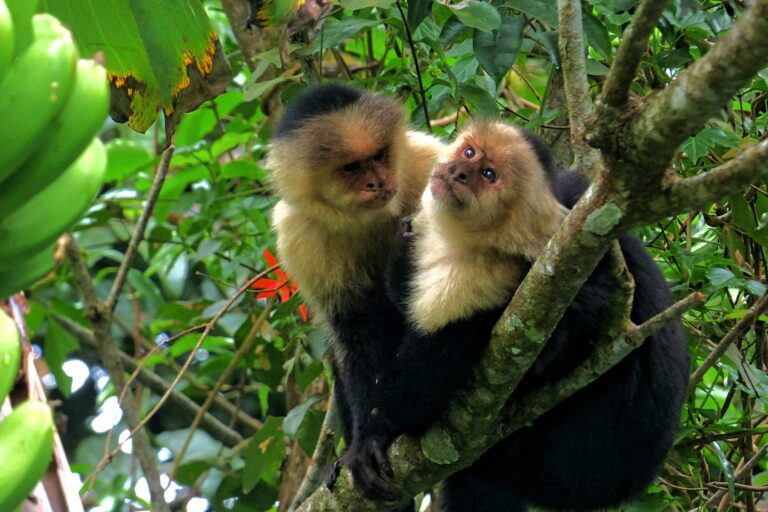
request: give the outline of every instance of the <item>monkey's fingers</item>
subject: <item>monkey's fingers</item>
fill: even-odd
[[[326,477],[325,484],[329,491],[333,491],[334,487],[340,471],[342,464],[341,460],[339,459],[332,463],[329,469]]]
[[[394,501],[400,498],[401,494],[395,486],[387,479],[382,477],[377,470],[371,465],[361,465],[352,471],[355,479],[355,485],[359,487],[368,498],[379,500],[390,501]]]
[[[379,472],[390,478],[394,478],[394,474],[386,452],[386,448],[383,443],[382,443],[373,439],[371,448],[372,454],[376,464],[379,468]]]

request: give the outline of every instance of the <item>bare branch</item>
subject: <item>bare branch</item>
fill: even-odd
[[[567,103],[572,146],[574,151],[576,167],[589,176],[596,176],[600,170],[596,167],[600,161],[599,154],[596,150],[588,145],[585,138],[585,130],[588,118],[592,112],[592,104],[589,92],[586,69],[585,47],[583,37],[582,17],[580,0],[558,0],[559,43]]]
[[[133,372],[138,369],[137,380],[156,393],[161,395],[167,391],[168,385],[163,378],[147,368],[141,368],[141,364],[125,352],[119,351],[118,356],[123,367],[127,370]],[[201,420],[201,427],[214,438],[231,447],[241,443],[244,438],[235,431],[207,412]],[[76,338],[81,345],[96,348],[97,342],[92,332],[66,317],[59,315],[54,315],[54,319],[65,329]],[[169,399],[192,418],[200,411],[201,407],[184,394],[174,390]]]
[[[621,108],[626,104],[630,87],[647,45],[647,41],[657,21],[663,12],[667,4],[667,0],[644,0],[639,5],[628,27],[624,32],[614,61],[602,89],[601,102],[612,108]]]
[[[432,129],[424,85],[423,84],[422,76],[417,54],[408,22],[399,0],[397,0],[396,5],[400,14],[406,31],[406,35],[409,46],[410,47],[419,85],[419,92],[421,97],[427,130],[431,133]]]
[[[570,374],[548,385],[542,386],[509,406],[505,413],[506,420],[503,427],[504,436],[528,425],[534,420],[561,402],[600,377],[642,344],[644,340],[675,318],[679,318],[684,312],[706,301],[703,294],[695,292],[638,326],[630,328],[626,335],[614,339],[607,343],[598,343],[593,353],[577,368]]]
[[[749,10],[745,12],[724,37],[705,55],[695,62],[660,93],[649,97],[632,129],[632,143],[642,155],[642,160],[650,164],[653,169],[663,170],[676,149],[685,139],[703,126],[739,88],[745,85],[768,61],[768,0],[755,0]],[[738,65],[734,62],[735,54],[739,56]]]
[[[65,251],[77,283],[85,300],[86,316],[93,326],[99,356],[118,394],[125,392],[125,402],[121,405],[126,422],[132,430],[133,451],[141,466],[149,487],[152,505],[152,509],[161,512],[168,512],[169,508],[164,498],[163,488],[160,482],[160,474],[155,454],[146,431],[142,427],[141,417],[133,394],[127,386],[123,368],[120,362],[111,332],[111,310],[98,300],[97,294],[78,246],[69,234],[65,243]]]
[[[741,192],[751,184],[763,177],[768,176],[768,140],[765,140],[743,151],[734,158],[710,171],[690,178],[674,180],[664,189],[659,197],[658,202],[654,202],[642,213],[648,218],[654,219],[696,209],[711,203],[728,195]]]
[[[153,181],[146,203],[130,240],[122,262],[119,268],[108,297],[105,303],[105,308],[111,312],[114,311],[120,292],[128,273],[131,267],[139,245],[144,236],[145,230],[152,213],[159,194],[168,172],[170,161],[175,149],[172,145],[165,149],[161,162],[155,174]]]
[[[759,463],[763,461],[768,453],[768,444],[764,444],[758,452],[738,470],[734,476],[734,480],[743,480],[747,475],[751,475],[752,471]],[[710,497],[702,507],[701,509],[705,510],[720,500],[726,495],[727,491],[723,490],[720,490]]]
[[[201,423],[203,417],[210,408],[213,403],[215,395],[216,397],[223,386],[228,380],[245,356],[249,354],[260,334],[265,320],[268,316],[274,301],[270,300],[254,322],[239,348],[225,369],[199,409],[192,423],[189,428],[189,433],[186,438],[182,447],[176,455],[174,465],[170,475],[170,479],[174,480],[177,471],[185,456],[193,437],[195,431]]]
[[[730,330],[721,340],[710,354],[705,360],[696,370],[691,377],[689,383],[689,388],[694,388],[709,368],[713,366],[717,360],[721,357],[732,343],[743,335],[758,316],[768,309],[768,294],[757,301],[735,325]]]
[[[328,406],[319,437],[304,478],[289,509],[290,512],[295,512],[301,505],[322,483],[325,476],[324,470],[326,462],[330,459],[334,451],[336,439],[334,432],[337,427],[338,421],[338,409],[332,394]]]

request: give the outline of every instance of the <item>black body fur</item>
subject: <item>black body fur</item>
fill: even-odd
[[[672,443],[687,386],[688,364],[687,346],[680,322],[674,321],[646,340],[644,344],[607,373],[523,429],[494,446],[473,465],[447,478],[441,495],[443,512],[524,512],[529,504],[559,510],[588,510],[615,505],[638,495],[653,481]],[[484,350],[503,307],[477,313],[469,320],[455,321],[430,336],[409,328],[390,368],[375,368],[379,376],[376,401],[377,414],[368,422],[356,455],[350,455],[365,466],[356,482],[371,495],[383,496],[392,490],[388,466],[379,453],[402,433],[421,434],[443,412],[451,395],[471,378],[472,368]],[[541,354],[513,394],[512,401],[538,386],[564,377],[591,353],[592,344],[598,332],[602,313],[612,289],[610,262],[604,257],[564,315]],[[631,320],[639,324],[673,304],[673,298],[660,270],[637,238],[628,234],[620,237],[620,246],[636,285]],[[555,175],[553,162],[544,144],[532,135],[529,140],[551,179],[558,201],[571,208],[586,188],[586,181],[574,172]],[[391,266],[389,289],[393,301],[405,302],[403,283],[409,279],[412,241],[405,234],[400,255]]]

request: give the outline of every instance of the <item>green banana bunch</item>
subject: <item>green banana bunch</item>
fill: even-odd
[[[0,183],[13,173],[30,155],[40,148],[44,141],[40,140],[40,134],[45,131],[64,105],[73,87],[78,56],[71,34],[52,15],[38,14],[32,17],[34,41],[12,64],[6,73],[0,86],[0,147],[4,148],[0,155]]]
[[[32,15],[36,12],[39,0],[4,0],[12,17],[14,30],[14,55],[15,57],[21,54],[23,50],[27,48],[33,39],[32,22]]]
[[[0,310],[0,406],[13,386],[19,366],[21,355],[21,346],[17,328],[15,322],[4,311]]]
[[[109,106],[109,93],[105,69],[92,60],[80,60],[77,64],[77,71],[72,91],[61,111],[41,138],[45,145],[44,151],[39,151],[22,164],[0,187],[0,204],[5,212],[12,212],[34,196],[40,189],[63,173],[83,151],[102,126],[106,118]],[[0,219],[5,214],[0,211]]]
[[[6,70],[10,64],[14,54],[14,49],[15,43],[13,21],[11,14],[4,0],[0,0],[0,81],[1,83]]]
[[[55,262],[54,255],[56,247],[56,242],[33,255],[28,257],[20,258],[15,264],[11,263],[11,266],[0,271],[0,300],[29,287],[41,279],[52,270]],[[2,363],[0,360],[0,371],[2,371]]]
[[[67,170],[18,209],[10,212],[0,220],[0,238],[3,242],[0,246],[0,269],[8,269],[51,243],[74,224],[90,205],[101,186],[106,166],[106,150],[99,139],[95,138],[84,152]]]
[[[15,510],[26,498],[46,471],[50,463],[53,451],[54,426],[50,407],[42,402],[28,400],[20,405],[8,416],[0,422],[0,483],[0,510],[5,511]]]

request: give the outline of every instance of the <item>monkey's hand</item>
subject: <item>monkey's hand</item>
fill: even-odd
[[[397,500],[402,494],[393,481],[394,475],[387,456],[386,450],[391,440],[384,436],[371,435],[367,436],[359,436],[352,444],[339,462],[349,467],[354,479],[355,486],[361,489],[368,498],[387,501]]]

